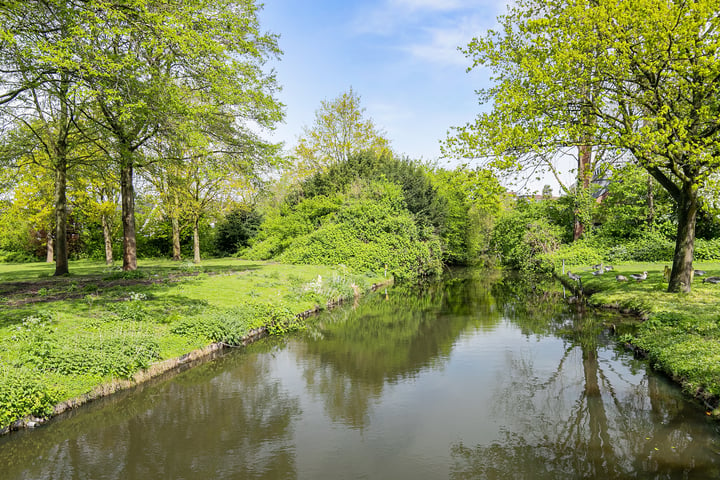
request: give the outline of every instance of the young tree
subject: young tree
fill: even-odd
[[[351,89],[331,101],[323,100],[320,107],[315,113],[315,120],[312,127],[304,127],[304,135],[300,137],[294,151],[300,162],[299,172],[302,179],[315,171],[321,170],[329,166],[347,161],[351,154],[365,150],[372,151],[379,155],[390,152],[390,143],[384,136],[384,132],[379,131],[372,120],[363,118],[365,109],[360,107],[360,96]]]
[[[500,21],[503,30],[470,42],[467,51],[477,65],[488,65],[496,72],[498,83],[488,94],[494,101],[493,112],[479,116],[476,122],[459,129],[451,143],[468,152],[485,153],[494,142],[512,153],[516,145],[536,145],[551,150],[584,143],[582,138],[593,138],[592,143],[625,152],[650,173],[673,198],[678,208],[678,227],[669,292],[691,290],[693,251],[700,190],[710,175],[720,169],[720,64],[717,54],[720,43],[720,4],[719,0],[675,1],[641,0],[633,2],[614,2],[603,0],[519,0]],[[588,86],[592,86],[592,95],[583,95]]]

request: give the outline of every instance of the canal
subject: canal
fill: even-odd
[[[685,398],[677,387],[617,344],[617,332],[629,327],[620,316],[590,312],[565,301],[561,287],[478,270],[452,272],[441,281],[420,286],[397,286],[314,318],[306,332],[288,338],[266,339],[174,376],[83,407],[40,428],[0,438],[0,478],[7,479],[345,479],[626,479],[720,479],[720,430],[698,404]]]

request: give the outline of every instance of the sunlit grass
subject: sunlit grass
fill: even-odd
[[[705,399],[715,406],[720,392],[720,285],[702,282],[703,278],[720,275],[720,262],[701,262],[694,264],[694,268],[706,271],[705,276],[695,276],[690,293],[667,293],[668,283],[663,274],[666,263],[641,263],[614,265],[612,270],[603,275],[593,276],[591,266],[577,267],[572,271],[580,275],[583,288],[590,296],[589,302],[594,305],[630,309],[647,318],[630,342],[645,351],[653,366],[677,379],[689,393]],[[631,279],[628,275],[648,271],[648,279],[639,283]],[[618,282],[615,277],[618,273],[629,277],[628,282]]]

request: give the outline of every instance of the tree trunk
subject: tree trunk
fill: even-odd
[[[672,270],[669,281],[668,292],[690,292],[693,275],[693,268],[692,264],[694,251],[695,230],[698,208],[698,187],[688,182],[683,185],[678,204],[678,226]]]
[[[53,242],[54,242],[51,231],[47,231],[47,247],[46,262],[49,263],[53,263],[54,261],[54,247]]]
[[[124,152],[121,164],[121,170],[120,174],[121,178],[122,212],[123,234],[123,271],[137,270],[137,256],[136,233],[134,210],[133,163],[131,157],[132,153],[128,152]]]
[[[585,226],[582,222],[584,210],[587,206],[585,200],[590,184],[592,174],[591,170],[592,152],[592,147],[589,145],[580,145],[578,148],[578,169],[576,187],[576,202],[574,212],[573,241],[579,240],[584,232]],[[582,199],[582,206],[579,201],[579,199]]]
[[[66,194],[67,172],[67,164],[63,153],[58,157],[55,169],[55,190],[54,194],[56,230],[55,235],[55,252],[56,266],[54,276],[67,275],[69,272],[67,235],[67,203]]]
[[[199,227],[199,218],[195,218],[193,222],[193,249],[194,257],[193,261],[197,264],[201,262],[200,255],[200,250]]]
[[[177,261],[181,260],[180,230],[179,219],[176,214],[173,214],[171,219],[172,227],[172,239],[173,253],[172,260]]]
[[[654,222],[655,210],[654,201],[653,180],[652,176],[648,175],[647,184],[647,192],[648,212],[647,223],[649,228]]]
[[[110,226],[106,215],[101,215],[101,222],[103,230],[103,234],[105,250],[105,257],[106,265],[112,265],[113,261],[112,236]]]

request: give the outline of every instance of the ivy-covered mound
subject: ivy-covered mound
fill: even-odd
[[[254,245],[242,254],[248,258],[261,260],[274,259],[286,263],[335,265],[342,264],[357,272],[379,272],[387,265],[389,272],[398,280],[436,274],[442,269],[442,247],[438,232],[445,205],[421,169],[413,167],[410,163],[383,156],[377,156],[369,152],[351,157],[348,161],[330,168],[306,181],[301,190],[290,195],[277,210],[269,212]]]

